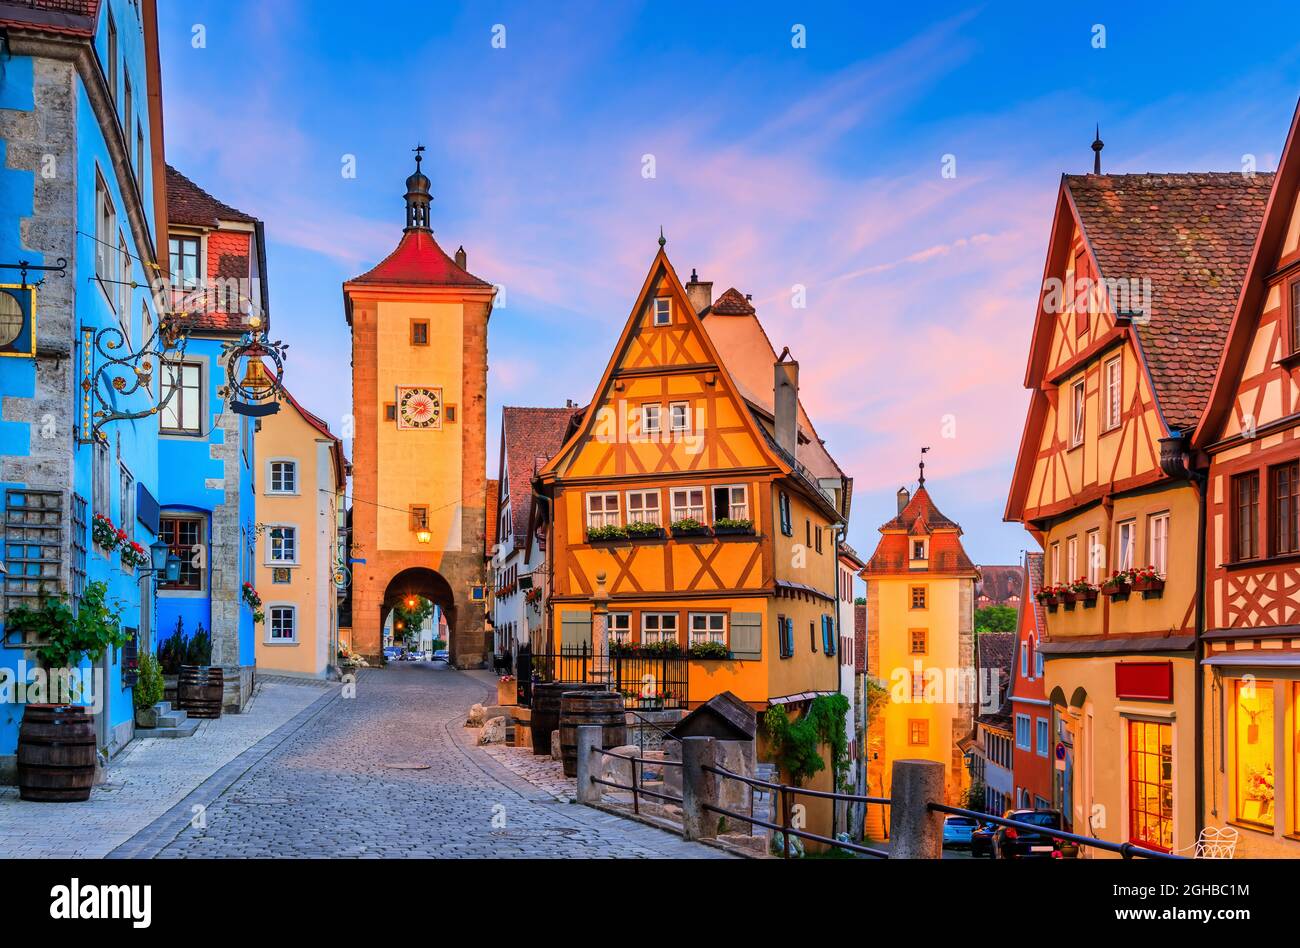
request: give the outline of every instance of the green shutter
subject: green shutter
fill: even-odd
[[[762,656],[762,613],[732,613],[730,627],[731,651],[736,659],[759,660]]]
[[[582,611],[564,611],[562,615],[561,630],[561,646],[579,646],[584,644],[590,647],[592,640],[592,620],[590,612]]]

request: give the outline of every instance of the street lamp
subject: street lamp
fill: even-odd
[[[151,566],[159,580],[167,582],[177,582],[179,578],[181,562],[179,557],[163,539],[160,538],[150,545]]]
[[[423,544],[427,544],[431,542],[431,532],[427,529],[420,529],[416,531],[416,538],[419,543]]]

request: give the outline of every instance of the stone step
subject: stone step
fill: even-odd
[[[168,701],[159,701],[154,706],[155,711],[160,715],[165,714],[172,710],[173,706],[172,702]]]
[[[167,727],[174,728],[180,725],[188,719],[188,714],[184,711],[177,710],[175,711],[159,712],[157,716],[157,727]]]
[[[140,732],[141,736],[166,739],[185,738],[192,736],[200,723],[198,719],[188,718],[175,727],[158,727],[151,730]]]

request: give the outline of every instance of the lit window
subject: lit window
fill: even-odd
[[[291,460],[271,461],[270,466],[270,478],[269,493],[280,493],[293,494],[297,492],[296,469],[296,462]]]
[[[1168,851],[1173,848],[1173,799],[1172,728],[1169,724],[1133,720],[1128,722],[1129,756],[1128,784],[1129,790],[1129,837],[1131,842],[1150,848]]]
[[[1272,681],[1263,680],[1238,680],[1234,682],[1235,778],[1235,810],[1238,820],[1271,829],[1274,825],[1275,776],[1274,763],[1274,693]]]
[[[671,316],[672,310],[671,303],[671,299],[666,297],[663,297],[654,299],[654,326],[668,326],[671,322]]]

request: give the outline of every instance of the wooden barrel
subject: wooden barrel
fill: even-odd
[[[559,724],[560,742],[564,774],[569,777],[576,777],[577,741],[577,727],[587,725],[594,725],[603,727],[602,748],[612,748],[625,745],[627,741],[623,695],[612,691],[567,691],[562,694]]]
[[[224,676],[222,668],[209,666],[192,666],[186,665],[181,667],[178,679],[177,698],[177,708],[185,711],[189,717],[214,719],[221,716],[224,699]]]
[[[534,755],[549,755],[551,747],[551,734],[558,728],[561,706],[561,695],[567,691],[595,691],[604,690],[606,686],[600,683],[558,682],[537,683],[532,688],[531,724]]]
[[[30,704],[25,706],[17,747],[17,773],[21,799],[31,801],[68,802],[85,801],[90,798],[95,772],[97,745],[95,725],[87,708],[69,705],[47,704]]]

